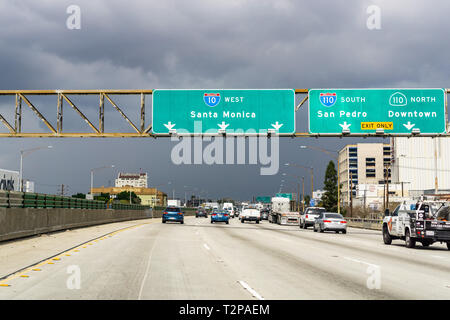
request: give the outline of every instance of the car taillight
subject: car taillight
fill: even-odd
[[[306,218],[308,218],[308,215],[306,213]]]
[[[342,221],[339,223],[344,223],[344,224],[348,222],[346,221]]]
[[[228,216],[228,214],[224,214],[224,216]]]
[[[184,214],[182,212],[178,212],[179,216],[180,215]]]
[[[329,220],[323,220],[324,223],[331,223],[331,221]]]
[[[169,214],[167,212],[163,212],[163,214]]]
[[[216,216],[218,214],[213,213],[215,214],[212,214],[212,216]]]

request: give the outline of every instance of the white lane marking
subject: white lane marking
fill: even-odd
[[[203,245],[205,249],[210,250],[210,248],[205,242]]]
[[[146,280],[148,276],[151,262],[152,257],[155,246],[156,248],[156,243],[158,238],[157,236],[155,239],[151,250],[149,256],[147,263],[147,266],[144,277],[141,284],[139,293],[138,298],[138,300],[141,300],[142,294]]]
[[[367,265],[369,266],[373,266],[377,268],[379,268],[379,266],[374,264],[370,263],[355,259],[347,257],[343,257],[344,259],[354,262]]]
[[[433,255],[430,256],[436,258],[441,259],[445,259],[445,257]]]
[[[240,280],[238,281],[241,285],[241,286],[252,294],[252,296],[259,300],[264,300],[264,298],[260,295],[245,282]]]

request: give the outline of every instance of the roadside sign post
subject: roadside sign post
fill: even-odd
[[[446,123],[445,115],[446,95],[444,89],[310,89],[309,94],[309,134],[363,134],[368,133],[391,134],[442,134],[446,133]]]
[[[251,132],[265,134],[287,134],[291,135],[295,133],[295,91],[291,89],[249,90],[251,89],[211,89],[175,90],[155,89],[152,95],[153,103],[152,130],[153,134],[158,135],[174,133],[179,134],[203,134],[207,133],[216,134],[247,134]]]

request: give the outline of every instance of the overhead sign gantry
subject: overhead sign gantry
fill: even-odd
[[[237,135],[252,136],[254,131],[259,135],[275,135],[293,137],[310,137],[331,136],[340,137],[348,135],[364,137],[377,136],[387,137],[400,136],[426,136],[430,137],[443,136],[449,137],[448,124],[447,96],[449,89],[266,89],[237,90],[225,89],[163,90],[159,89],[115,90],[97,89],[99,90],[0,90],[0,96],[15,96],[15,109],[11,113],[14,118],[10,119],[0,114],[0,121],[5,127],[0,133],[0,137],[167,137],[174,135]],[[129,125],[129,132],[105,131],[105,108],[113,108]],[[91,130],[84,128],[77,132],[68,132],[63,129],[63,108],[72,108]],[[41,132],[28,132],[22,123],[23,114],[22,109],[29,107],[44,125]],[[91,111],[95,107],[98,111],[98,120],[89,119],[83,110],[74,103],[73,96],[84,95],[93,97]],[[117,95],[127,95],[139,97],[134,117],[128,117],[116,100]],[[296,132],[296,121],[295,112],[306,105],[309,101],[309,132]],[[43,95],[55,96],[55,119],[48,119],[48,113],[34,98]],[[153,100],[152,111],[152,121],[146,121],[146,115],[149,111],[145,104],[148,100]],[[138,117],[136,124],[130,119]],[[295,96],[300,98],[295,106]],[[13,99],[10,108],[14,108]],[[48,108],[48,101],[44,107]]]

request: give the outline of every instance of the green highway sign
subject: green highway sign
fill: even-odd
[[[384,133],[403,134],[420,133],[437,134],[446,133],[446,122],[445,113],[446,97],[444,89],[310,89],[309,94],[309,132],[313,134],[337,134],[341,133],[354,134],[375,133],[379,129],[383,129]]]
[[[291,89],[252,90],[246,89],[198,89],[188,90],[166,89],[154,89],[152,96],[153,101],[152,130],[155,135],[173,133],[238,133],[268,133],[291,134],[295,133],[295,91]]]
[[[256,197],[256,202],[266,203],[270,203],[271,201],[271,197],[269,196],[260,196]]]
[[[293,197],[291,193],[276,193],[276,197],[289,198],[291,201],[293,198]]]

